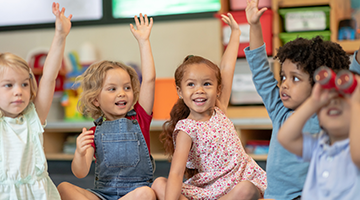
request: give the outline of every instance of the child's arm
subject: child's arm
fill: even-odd
[[[170,171],[169,174],[165,192],[165,199],[168,200],[177,200],[180,198],[183,180],[187,160],[188,156],[192,143],[192,141],[190,137],[185,132],[181,131],[179,131],[179,132],[176,139],[176,146],[175,151],[172,158]]]
[[[149,22],[147,15],[143,16],[140,12],[140,23],[136,15],[134,18],[136,26],[136,31],[132,24],[130,24],[131,31],[138,42],[140,50],[141,62],[142,82],[140,90],[139,99],[139,103],[149,115],[152,113],[154,99],[155,85],[155,81],[156,75],[153,56],[152,52],[149,38],[153,23],[153,19],[151,17]]]
[[[52,3],[52,12],[56,17],[55,30],[55,34],[48,54],[46,58],[43,70],[43,74],[40,81],[37,95],[34,101],[35,106],[39,117],[42,124],[44,124],[50,108],[52,102],[55,86],[55,80],[57,76],[60,69],[65,47],[66,38],[71,28],[71,21],[72,16],[70,13],[69,17],[64,17],[65,7],[60,12],[58,3]]]
[[[299,156],[302,156],[303,150],[303,139],[302,130],[305,124],[309,118],[319,110],[322,106],[326,105],[329,100],[337,94],[336,92],[331,92],[330,90],[322,89],[320,85],[316,83],[313,89],[312,94],[292,115],[288,118],[279,130],[278,135],[278,140],[283,147],[289,151]]]
[[[221,61],[220,66],[222,81],[222,85],[220,93],[220,105],[218,105],[225,114],[226,112],[230,97],[232,86],[234,71],[238,53],[239,45],[239,39],[241,32],[238,24],[230,13],[228,13],[226,17],[226,15],[222,15],[222,20],[230,26],[231,30],[230,40],[228,45],[225,51]]]
[[[355,165],[359,168],[360,168],[360,147],[359,143],[360,139],[360,122],[359,124],[360,118],[360,114],[359,116],[360,110],[360,88],[359,83],[351,98],[351,112],[350,131],[349,135],[350,145],[350,151],[352,159]],[[357,82],[360,83],[360,76],[357,76]]]
[[[258,0],[247,0],[246,15],[247,20],[250,26],[250,50],[252,50],[258,48],[264,44],[261,25],[260,20],[261,15],[267,10],[267,8],[263,8],[260,10],[258,10]]]
[[[350,65],[350,70],[354,71],[360,74],[360,46],[359,48],[354,54],[354,56]]]
[[[94,149],[91,145],[94,141],[94,135],[92,130],[87,131],[86,128],[83,128],[82,133],[77,137],[76,142],[76,151],[75,151],[73,160],[71,166],[72,171],[74,175],[78,178],[82,178],[86,177],[89,172],[93,157],[94,153]]]

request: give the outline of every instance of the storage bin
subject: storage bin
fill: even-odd
[[[286,33],[284,32],[279,34],[279,36],[281,40],[283,43],[284,44],[297,38],[300,37],[308,39],[312,39],[312,38],[317,36],[320,35],[324,37],[322,38],[326,41],[330,41],[331,32],[329,31],[312,31],[308,32],[300,32]]]
[[[177,101],[178,97],[175,84],[175,79],[173,78],[158,78],[160,79],[156,79],[155,86],[154,104],[153,109],[153,119],[164,120],[170,119],[170,112],[173,106]]]
[[[247,0],[230,0],[230,9],[234,11],[235,10],[245,10],[247,6]],[[258,6],[258,8],[262,8],[265,7],[270,8],[271,6],[271,0],[260,0]]]
[[[284,21],[284,28],[287,32],[306,31],[327,30],[330,26],[330,22],[329,18],[330,14],[330,6],[323,6],[321,7],[313,7],[291,8],[287,8],[279,9],[279,13],[282,17]]]
[[[250,45],[249,44],[250,38],[249,40],[250,32],[250,26],[247,21],[245,11],[233,11],[235,12],[230,12],[239,25],[241,31],[240,42],[239,46],[238,57],[245,57],[244,48]],[[264,42],[266,43],[266,49],[267,55],[271,56],[272,54],[272,16],[273,14],[271,10],[266,10],[260,19],[262,30]],[[231,30],[229,26],[221,20],[223,33],[223,41],[224,49],[226,48],[230,38]],[[216,15],[217,17],[221,19],[221,15]]]

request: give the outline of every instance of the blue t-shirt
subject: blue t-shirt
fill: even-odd
[[[266,168],[268,185],[265,194],[264,198],[272,198],[278,200],[287,200],[295,198],[301,194],[305,181],[308,169],[309,163],[299,161],[297,157],[282,147],[277,138],[278,131],[284,122],[294,111],[285,107],[282,102],[279,93],[278,83],[270,70],[270,66],[264,45],[258,48],[251,50],[247,46],[244,50],[246,58],[252,72],[253,80],[257,91],[262,98],[272,123],[273,130],[272,131]],[[320,131],[319,123],[316,115],[313,115],[306,123],[302,131],[312,134],[319,133]],[[360,72],[360,67],[359,63],[353,61],[350,67],[356,71]]]

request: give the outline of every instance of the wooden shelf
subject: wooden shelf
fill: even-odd
[[[227,113],[230,119],[234,124],[244,145],[247,140],[254,139],[253,137],[259,138],[268,137],[268,134],[264,134],[264,131],[267,132],[272,130],[272,124],[264,106],[260,105],[261,106],[230,106],[227,111]],[[66,139],[69,134],[80,134],[83,127],[88,128],[94,126],[93,121],[80,121],[76,122],[62,121],[49,121],[45,127],[44,140],[44,145],[46,157],[49,160],[67,160],[71,161],[74,155],[62,153],[63,145]],[[164,154],[163,144],[159,141],[159,135],[162,130],[162,126],[165,120],[156,120],[156,119],[151,122],[150,130],[151,144],[151,153],[155,160],[167,160],[168,158]],[[255,160],[263,161],[266,160],[266,156],[252,155]]]
[[[311,6],[326,5],[330,4],[331,0],[278,0],[278,6],[281,7],[294,7]]]
[[[358,40],[348,40],[340,41],[336,41],[348,54],[352,54],[353,53],[357,50],[359,49],[360,45],[360,39],[356,39]]]

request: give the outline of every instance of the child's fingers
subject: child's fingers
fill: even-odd
[[[154,18],[150,17],[150,21],[149,26],[151,28],[153,24],[153,19]]]
[[[141,25],[144,24],[144,19],[142,14],[141,12],[139,17],[140,19],[140,23]]]
[[[71,20],[73,16],[71,13],[68,18],[68,20]]]
[[[149,24],[148,17],[145,13],[144,17],[145,19],[145,25],[148,26]]]
[[[136,27],[140,26],[139,20],[136,14],[134,17],[134,22],[135,20]]]

